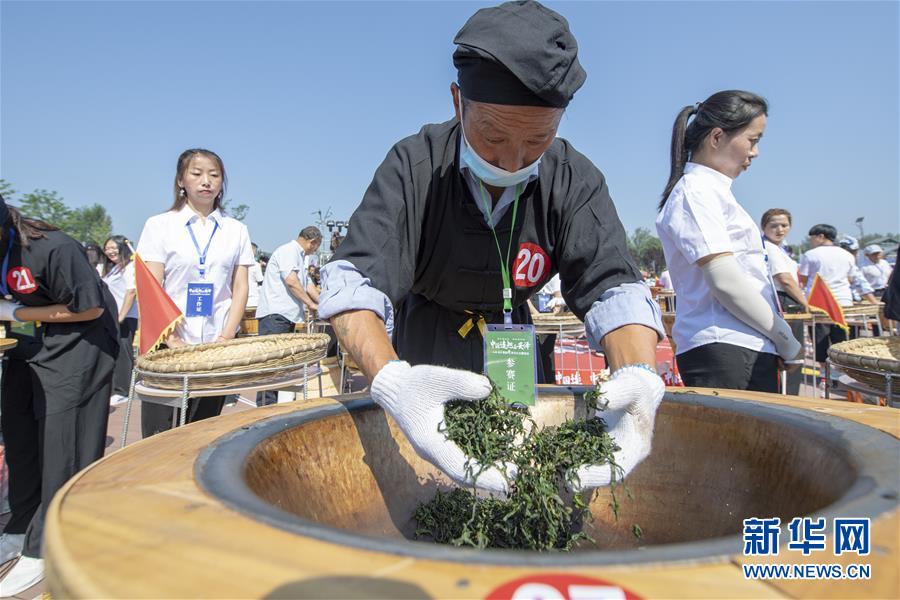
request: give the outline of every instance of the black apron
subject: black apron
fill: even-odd
[[[333,260],[347,260],[389,298],[395,308],[394,344],[399,356],[413,364],[437,364],[481,372],[483,364],[483,343],[476,322],[502,323],[502,283],[498,247],[459,167],[459,126],[456,121],[426,126],[417,134],[396,144],[378,170],[361,204],[351,218],[348,235],[336,252]],[[624,234],[601,172],[564,140],[556,139],[542,158],[538,179],[529,183],[520,194],[515,224],[511,205],[495,227],[504,258],[511,235],[510,269],[513,288],[513,323],[531,323],[526,301],[558,272],[567,304],[581,320],[606,289],[641,280],[639,271],[629,255]]]

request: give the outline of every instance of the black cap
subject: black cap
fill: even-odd
[[[587,77],[577,58],[577,43],[570,31],[566,20],[559,14],[532,0],[505,2],[499,6],[479,10],[469,19],[453,40],[459,46],[453,55],[463,96],[471,100],[496,104],[538,106],[565,108]]]

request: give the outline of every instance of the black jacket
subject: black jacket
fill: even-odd
[[[419,133],[396,143],[378,169],[360,205],[351,218],[349,232],[333,258],[351,262],[375,287],[387,295],[397,311],[394,342],[401,357],[414,363],[444,364],[481,370],[481,338],[476,334],[461,338],[456,329],[469,318],[465,310],[485,315],[488,322],[502,322],[502,285],[498,248],[459,168],[460,127],[455,120],[435,125],[426,125]],[[504,257],[512,234],[511,268],[515,322],[528,322],[526,300],[559,271],[566,303],[580,319],[607,289],[642,279],[627,249],[626,238],[601,172],[565,140],[557,138],[542,157],[538,179],[528,184],[520,197],[515,224],[512,206],[495,226]]]

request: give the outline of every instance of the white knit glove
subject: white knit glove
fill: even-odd
[[[0,321],[21,322],[15,315],[16,310],[23,307],[21,303],[4,299],[0,299]]]
[[[484,469],[474,483],[466,474],[465,464],[468,459],[461,449],[438,430],[443,428],[445,402],[458,399],[471,401],[487,397],[492,389],[486,377],[471,372],[427,365],[410,366],[406,361],[392,361],[383,367],[373,380],[370,393],[373,400],[391,416],[406,436],[418,454],[436,466],[457,483],[464,485],[475,485],[488,491],[505,494],[507,490],[506,480],[497,468]],[[480,467],[474,460],[469,463],[472,471],[478,474]],[[515,470],[509,466],[504,466],[511,478],[515,476]]]
[[[616,481],[627,475],[650,453],[656,413],[665,391],[664,384],[658,375],[644,368],[633,366],[618,369],[609,381],[603,384],[601,402],[609,402],[606,410],[597,414],[607,423],[609,434],[621,449],[613,454],[622,472],[616,474]],[[574,491],[610,485],[613,478],[610,465],[581,466],[576,472],[578,479],[573,485]]]

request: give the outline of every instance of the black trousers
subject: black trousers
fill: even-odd
[[[798,395],[803,378],[803,374],[801,369],[786,373],[786,393],[790,395]],[[778,292],[779,301],[785,313],[800,313],[804,312],[803,307],[790,296],[783,292]],[[795,338],[800,342],[801,346],[805,348],[805,324],[801,321],[789,321],[790,327]]]
[[[111,382],[104,386],[77,406],[64,411],[35,418],[33,406],[33,385],[37,384],[28,363],[17,360],[8,360],[4,369],[0,407],[0,423],[2,427],[9,473],[9,499],[11,517],[3,533],[26,534],[23,555],[30,557],[40,557],[46,511],[55,493],[75,474],[103,456],[106,438]]]
[[[555,384],[555,365],[554,361],[555,353],[555,346],[557,338],[557,334],[540,334],[536,336],[538,356],[538,382],[546,384]]]
[[[261,336],[293,332],[295,323],[279,314],[271,314],[259,319],[258,325],[258,334]],[[270,405],[277,403],[277,391],[273,390],[266,391],[257,393],[256,402],[258,407]]]
[[[685,385],[691,387],[704,387],[769,392],[778,392],[777,355],[759,352],[731,344],[721,343],[712,343],[695,348],[676,356],[677,366]]]
[[[815,347],[816,361],[822,363],[827,359],[827,352],[831,345],[848,340],[848,332],[842,328],[836,325],[821,324],[815,324]]]
[[[119,325],[119,341],[120,345],[119,352],[116,358],[113,381],[113,393],[124,396],[128,395],[129,391],[134,360],[134,352],[133,343],[135,334],[137,330],[138,320],[134,318],[125,318]]]

